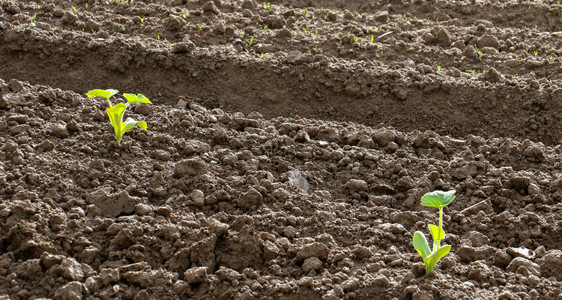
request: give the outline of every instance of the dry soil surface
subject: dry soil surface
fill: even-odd
[[[562,6],[556,1],[321,1],[291,0],[266,2],[225,0],[205,1],[3,1],[0,5],[0,299],[562,299]],[[437,210],[419,205],[422,194],[435,190],[456,190],[457,199],[445,209],[444,228],[452,252],[438,263],[433,273],[424,276],[424,265],[411,243],[415,230],[430,234],[426,225],[439,222]],[[107,100],[85,97],[87,90],[112,88],[146,95],[154,104],[132,104],[127,116],[148,122],[148,130],[131,129],[118,146],[105,113]]]

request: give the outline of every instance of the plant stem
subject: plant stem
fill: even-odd
[[[442,231],[443,215],[443,208],[439,208],[439,227]],[[437,243],[437,249],[439,249],[440,245],[440,240],[438,240]]]

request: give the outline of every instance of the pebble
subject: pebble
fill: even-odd
[[[302,268],[305,274],[308,274],[310,271],[315,270],[315,271],[320,269],[322,266],[322,261],[316,257],[310,257],[306,259],[305,259],[303,263]]]
[[[190,196],[195,206],[201,207],[204,206],[205,202],[205,197],[204,193],[200,190],[194,189],[196,190],[193,190]]]
[[[191,268],[185,271],[184,274],[184,280],[189,283],[192,284],[196,284],[205,282],[207,278],[207,275],[208,267],[194,267],[196,268]]]

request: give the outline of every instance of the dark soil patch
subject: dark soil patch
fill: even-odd
[[[559,3],[504,1],[486,5],[467,1],[273,1],[269,3],[223,1],[129,1],[56,1],[3,1],[0,8],[0,296],[12,299],[463,299],[558,299],[562,291],[562,151],[561,147],[562,79],[560,72],[562,26]],[[451,251],[430,275],[423,275],[423,262],[412,246],[412,234],[437,221],[437,212],[419,205],[422,194],[435,190],[457,190],[457,198],[445,211],[444,225]],[[105,113],[106,100],[85,98],[85,92],[96,87],[146,94],[155,104],[134,106],[126,115],[148,122],[147,132],[136,128],[126,133],[118,147]]]

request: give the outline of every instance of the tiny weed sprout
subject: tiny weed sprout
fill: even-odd
[[[113,106],[110,100],[111,97],[119,92],[116,90],[110,89],[106,90],[96,89],[94,90],[90,90],[87,94],[88,98],[97,97],[102,97],[107,99],[109,107],[106,110],[107,114],[114,129],[114,132],[117,144],[120,145],[120,142],[125,132],[137,125],[143,130],[147,130],[147,123],[143,121],[137,121],[129,117],[123,122],[125,111],[130,103],[144,103],[151,104],[148,98],[141,94],[122,94],[127,99],[128,103],[119,103]]]
[[[430,207],[439,208],[439,226],[429,224],[429,229],[432,235],[433,241],[433,246],[431,250],[424,234],[420,231],[416,231],[413,236],[413,244],[415,249],[421,256],[426,266],[426,274],[431,273],[436,263],[442,258],[449,253],[451,246],[449,245],[441,246],[440,242],[445,238],[445,232],[443,229],[443,208],[451,203],[455,198],[455,190],[449,191],[435,191],[427,193],[421,198],[421,205]]]

